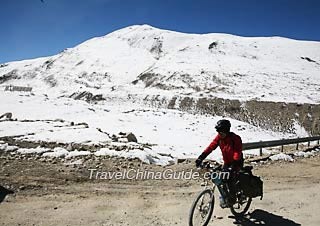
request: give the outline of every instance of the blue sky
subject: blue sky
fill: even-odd
[[[320,31],[319,27],[320,15],[320,1],[316,0],[42,0],[0,0],[0,63],[56,54],[66,48],[72,47],[90,38],[104,35],[118,29],[135,24],[148,24],[155,27],[189,33],[227,33],[245,36],[282,36],[296,39],[320,41]]]

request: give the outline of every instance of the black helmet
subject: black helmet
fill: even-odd
[[[216,125],[215,128],[217,132],[230,132],[231,124],[229,120],[223,119],[221,120],[219,120]]]

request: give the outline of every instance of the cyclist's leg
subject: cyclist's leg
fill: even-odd
[[[235,171],[230,173],[230,177],[228,181],[227,180],[228,192],[228,202],[231,206],[232,205],[236,202],[236,189],[237,175],[237,171],[236,173]]]

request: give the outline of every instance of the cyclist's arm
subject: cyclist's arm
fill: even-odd
[[[220,138],[218,134],[206,149],[205,149],[197,159],[196,162],[196,166],[198,167],[200,166],[202,161],[215,149],[216,149],[219,143],[219,140]]]
[[[242,141],[240,137],[241,136],[236,136],[234,140],[234,146],[233,155],[233,159],[234,161],[238,161],[241,160],[242,152]]]
[[[203,154],[205,154],[207,156],[214,150],[218,147],[219,143],[220,137],[218,134],[209,145],[203,152]]]

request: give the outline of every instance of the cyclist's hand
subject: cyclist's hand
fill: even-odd
[[[199,158],[197,159],[196,159],[195,163],[197,168],[199,168],[201,165],[203,160]]]
[[[207,156],[207,154],[203,152],[197,159],[195,162],[196,163],[196,167],[199,168],[201,166],[202,162]]]

